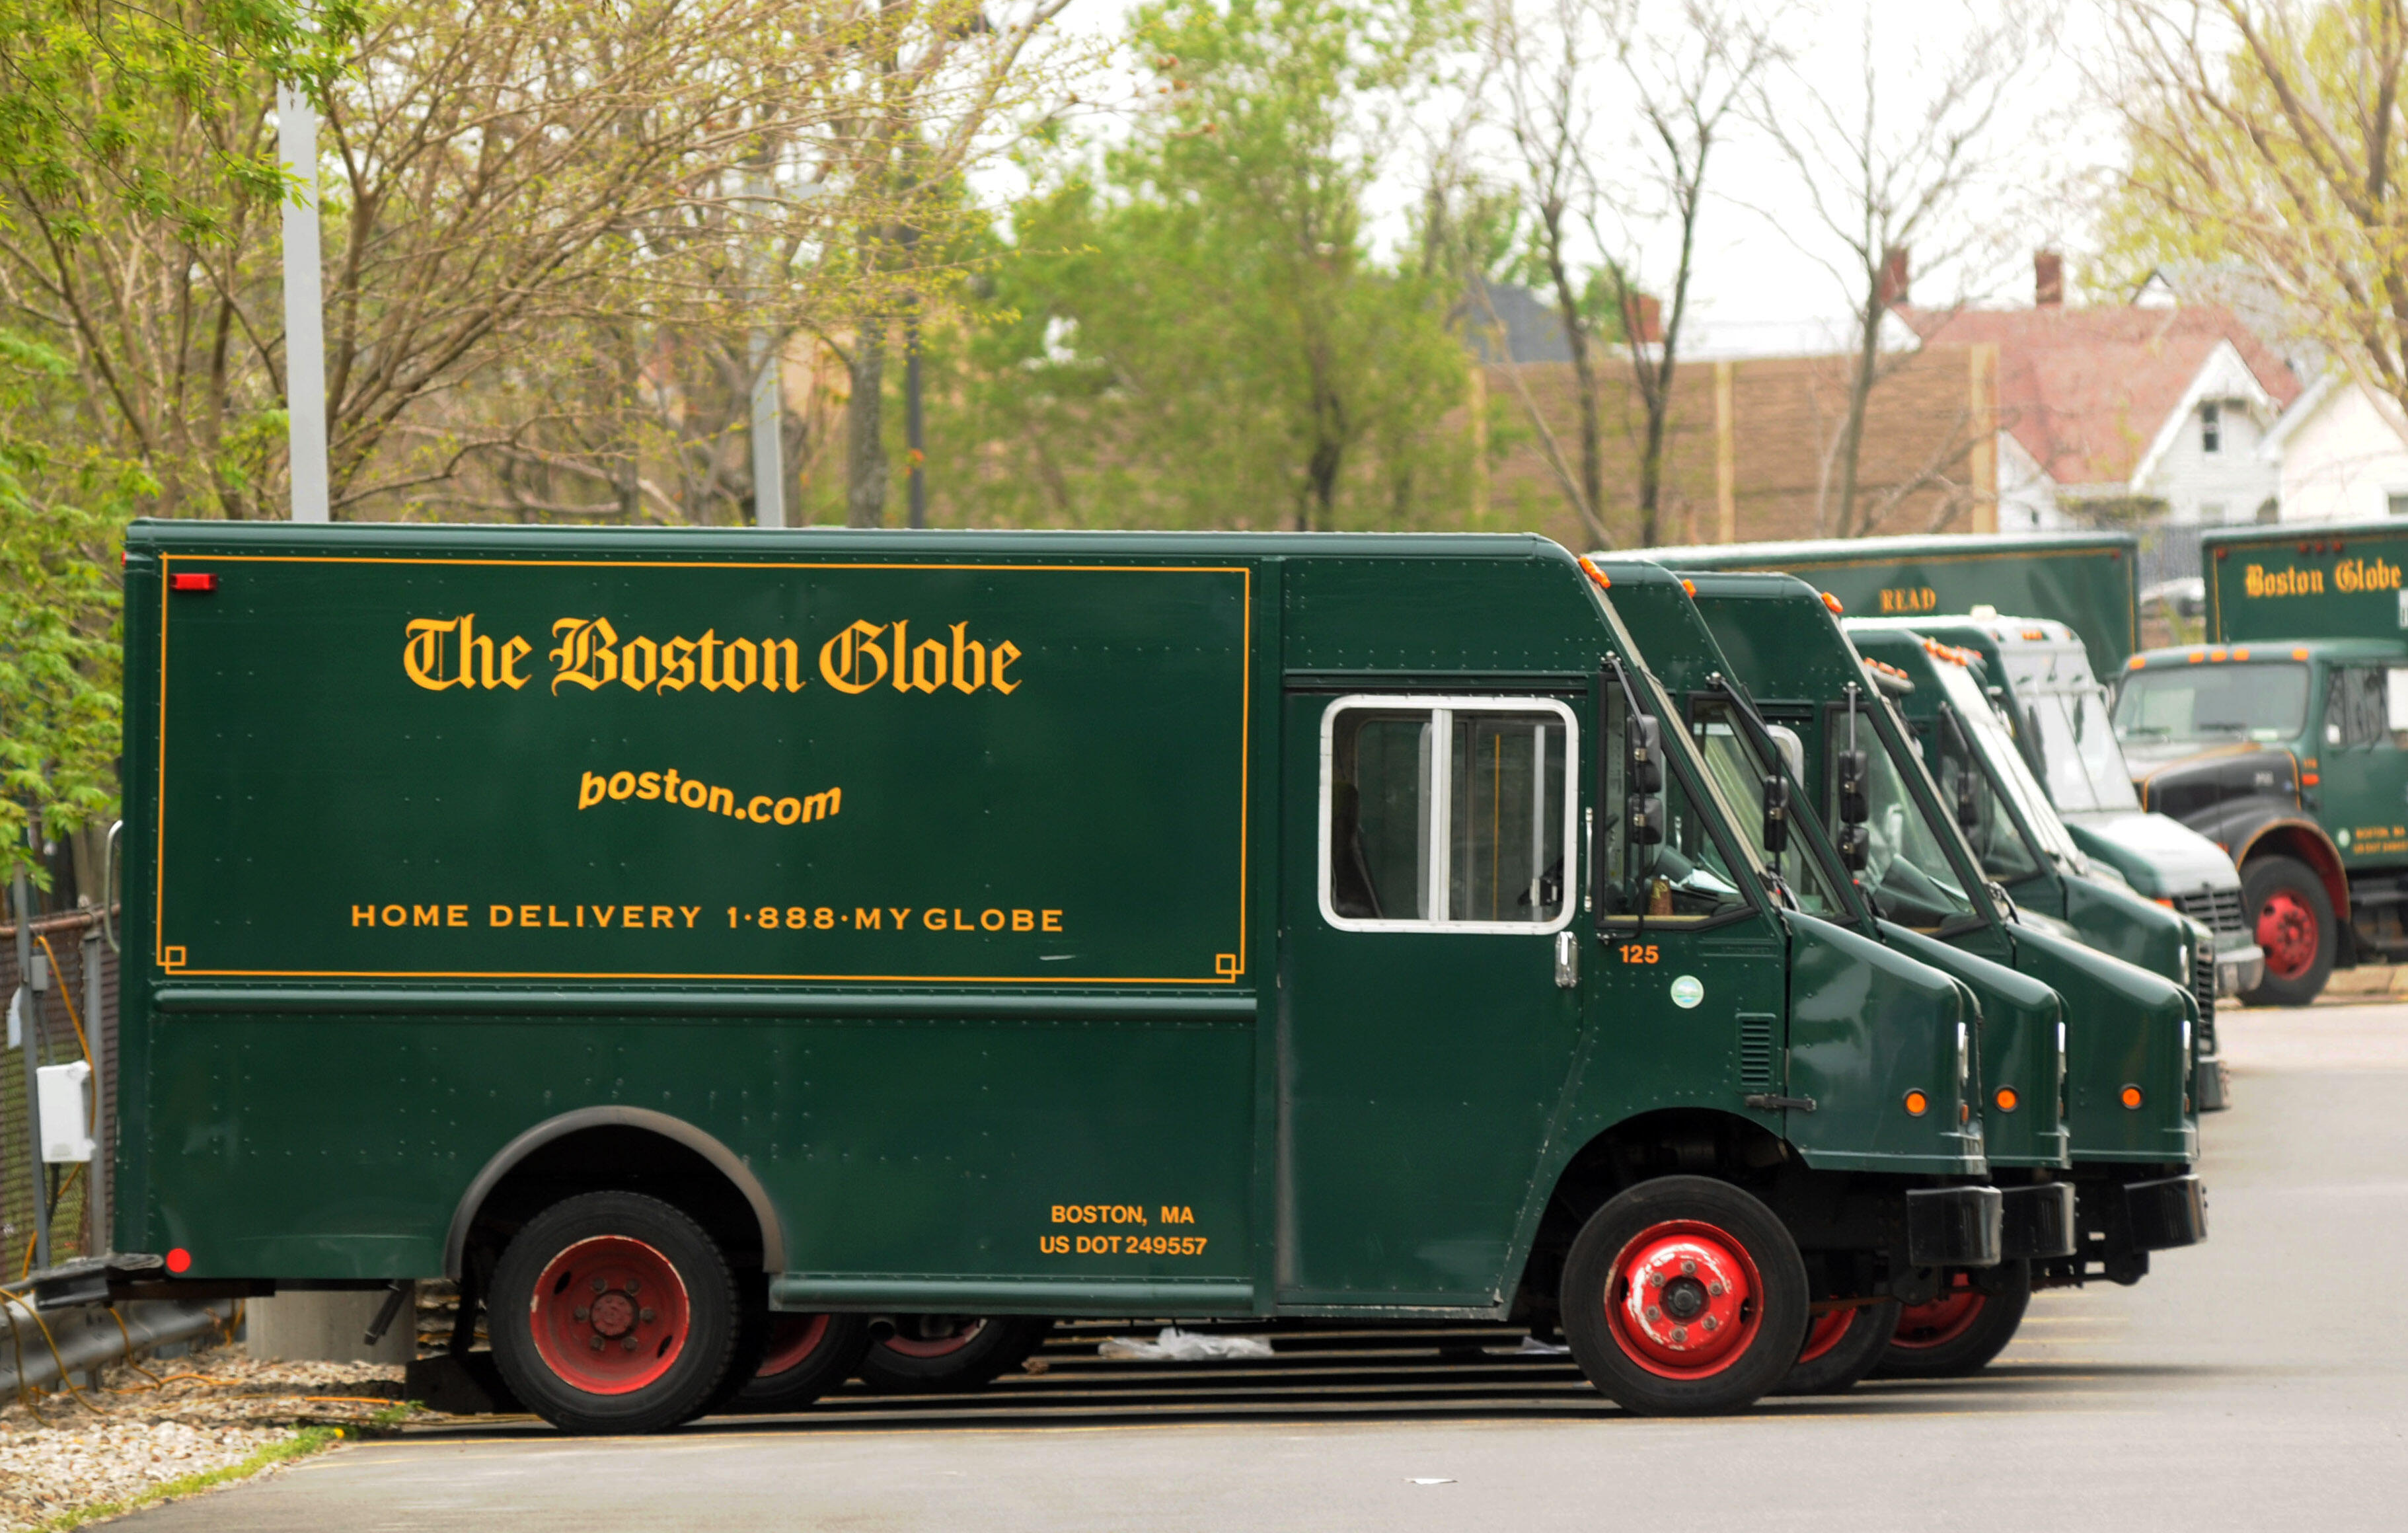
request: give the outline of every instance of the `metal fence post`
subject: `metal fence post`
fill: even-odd
[[[28,878],[22,859],[16,866],[12,881],[17,918],[16,934],[19,988],[11,1003],[19,1009],[22,1020],[28,1153],[33,1190],[33,1215],[35,1222],[35,1264],[37,1268],[49,1268],[50,1261],[47,1178],[38,1123],[38,1084],[40,1014],[28,981],[32,973],[32,903]]]

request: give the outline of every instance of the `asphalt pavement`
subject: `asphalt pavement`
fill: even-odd
[[[1842,1397],[1769,1402],[1741,1418],[1663,1422],[1623,1416],[1553,1360],[1511,1355],[1512,1336],[1422,1337],[1406,1347],[1342,1334],[1273,1369],[1231,1363],[1122,1377],[1079,1340],[1055,1343],[1047,1374],[1009,1379],[983,1399],[910,1404],[846,1396],[804,1417],[714,1422],[655,1439],[573,1440],[529,1426],[440,1429],[334,1451],[272,1478],[127,1518],[139,1533],[644,1529],[647,1533],[977,1528],[1000,1533],[1103,1529],[1555,1529],[2060,1527],[2332,1530],[2408,1526],[2408,1003],[2220,1015],[2238,1105],[2204,1123],[2212,1239],[2159,1257],[2144,1282],[2040,1295],[2015,1343],[1981,1377],[1948,1383],[1870,1383]]]

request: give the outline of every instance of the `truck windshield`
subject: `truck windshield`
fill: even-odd
[[[1748,836],[1762,864],[1777,871],[1804,912],[1842,922],[1852,919],[1803,834],[1793,828],[1788,849],[1777,857],[1765,850],[1762,842],[1764,778],[1775,768],[1762,758],[1727,699],[1713,698],[1693,704],[1690,731],[1708,774],[1726,799],[1738,809],[1742,832]]]
[[[2291,661],[2181,666],[2133,671],[2124,680],[2114,710],[2114,733],[2120,740],[2145,744],[2169,741],[2278,741],[2295,738],[2303,726],[2308,698],[2307,666]]]
[[[1985,875],[2010,885],[2044,870],[2043,854],[2071,860],[2078,854],[2074,844],[1986,695],[1965,668],[1944,665],[1936,667],[1946,706],[1954,715],[1956,729],[1942,731],[1942,737],[1956,752],[1970,747],[1982,756],[1978,764],[1969,763],[1980,820],[1966,832],[1982,862]],[[1947,752],[1943,752],[1941,775],[1944,799],[1954,809],[1956,789],[1948,778]]]
[[[1858,881],[1882,917],[1913,929],[1929,932],[1972,916],[1975,909],[1934,832],[1907,786],[1899,765],[1887,751],[1885,738],[1860,711],[1854,736],[1868,756],[1869,855]],[[1833,712],[1828,733],[1833,752],[1847,748],[1849,728],[1845,709]],[[1826,779],[1833,784],[1828,822],[1837,824],[1836,770],[1828,770]]]
[[[2040,693],[2029,697],[2024,714],[2044,772],[2048,794],[2058,809],[2065,811],[2138,811],[2140,804],[2103,698],[2095,689],[2076,692]]]

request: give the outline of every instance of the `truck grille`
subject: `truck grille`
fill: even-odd
[[[2172,903],[2178,911],[2207,925],[2221,937],[2236,935],[2245,931],[2242,894],[2238,888],[2202,893],[2176,897]]]
[[[2216,1052],[2214,1023],[2217,989],[2217,978],[2215,955],[2213,951],[2202,950],[2194,956],[2192,967],[2192,985],[2200,1014],[2199,1054],[2212,1057]]]

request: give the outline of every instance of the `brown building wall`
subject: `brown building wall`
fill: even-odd
[[[1677,366],[1656,543],[1723,541],[1723,518],[1717,486],[1716,366],[1728,367],[1732,483],[1730,537],[1737,540],[1974,529],[1996,489],[1987,439],[1996,366],[1982,374],[1974,348],[1942,346],[1884,360],[1887,370],[1871,394],[1859,469],[1858,525],[1838,526],[1838,476],[1833,454],[1844,418],[1850,357],[1767,358],[1728,363],[1684,362]],[[1484,523],[1542,532],[1575,549],[1587,543],[1527,414],[1524,391],[1552,430],[1565,463],[1576,479],[1579,460],[1575,379],[1569,364],[1522,364],[1519,381],[1504,367],[1488,367],[1485,387],[1502,451],[1488,474]],[[1641,546],[1636,483],[1646,415],[1627,363],[1616,357],[1600,368],[1604,520],[1620,546]]]

